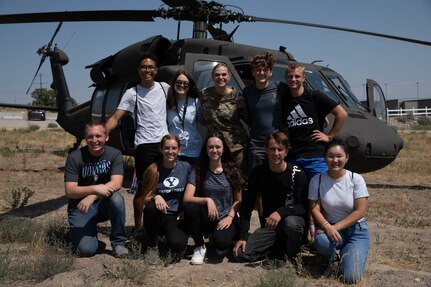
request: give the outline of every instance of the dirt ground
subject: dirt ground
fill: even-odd
[[[431,286],[431,215],[429,211],[431,204],[431,185],[429,181],[429,172],[424,176],[406,180],[389,169],[384,169],[379,171],[363,175],[368,183],[370,196],[367,217],[372,237],[372,244],[364,280],[358,286]],[[36,191],[26,207],[17,211],[1,211],[0,216],[15,215],[46,221],[56,218],[66,218],[66,200],[63,187],[63,170],[65,157],[47,153],[39,155],[26,163],[24,169],[20,163],[0,162],[0,182],[2,186],[11,179]],[[201,266],[192,266],[187,259],[183,259],[178,263],[164,267],[160,265],[150,266],[148,275],[145,281],[145,286],[255,286],[268,271],[259,266],[250,266],[246,264],[230,262],[226,259],[217,265],[208,263]],[[100,240],[106,243],[106,251],[91,258],[76,258],[72,271],[60,274],[39,283],[16,282],[8,286],[122,286],[126,285],[134,286],[133,282],[124,279],[106,278],[107,270],[115,267],[120,259],[111,257],[109,239],[100,233]],[[344,286],[334,279],[323,278],[321,273],[304,270],[299,276],[294,286]],[[130,231],[133,224],[132,195],[128,194],[125,187],[121,192],[126,200],[127,212],[127,227]],[[304,263],[315,260],[315,256],[304,252],[303,257]],[[130,179],[126,179],[124,186],[129,187]],[[256,219],[253,226],[257,226]]]

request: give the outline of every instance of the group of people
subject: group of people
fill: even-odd
[[[127,256],[124,200],[119,191],[123,176],[121,152],[105,145],[110,133],[127,112],[134,116],[136,125],[135,146],[135,165],[138,188],[133,200],[135,229],[144,229],[147,235],[142,251],[157,250],[157,239],[164,234],[175,259],[181,259],[191,235],[195,244],[191,264],[202,264],[207,255],[204,235],[210,234],[211,241],[215,248],[215,259],[222,259],[230,254],[239,261],[255,261],[275,253],[291,260],[296,257],[309,229],[316,225],[314,244],[317,251],[331,262],[340,261],[340,274],[346,282],[354,283],[362,277],[369,248],[369,232],[364,218],[368,194],[365,183],[361,175],[348,171],[344,167],[349,157],[346,145],[335,137],[341,129],[347,113],[341,106],[319,91],[310,91],[304,88],[305,68],[297,63],[289,63],[285,75],[286,83],[270,81],[275,61],[273,55],[268,53],[251,58],[251,65],[255,82],[241,92],[228,84],[230,80],[230,70],[225,64],[219,63],[212,70],[213,86],[199,92],[193,79],[184,71],[178,71],[171,84],[156,82],[154,78],[157,73],[157,57],[147,54],[140,59],[138,65],[140,83],[125,92],[117,109],[105,124],[92,122],[86,126],[85,134],[86,146],[69,154],[65,171],[65,191],[69,199],[68,213],[73,247],[80,256],[93,256],[97,250],[97,222],[110,219],[112,227],[110,238],[114,256]],[[249,235],[250,219],[254,208],[258,211],[261,226]],[[334,115],[333,126],[326,135],[323,130],[329,113]],[[208,136],[202,140],[198,124],[206,125]]]

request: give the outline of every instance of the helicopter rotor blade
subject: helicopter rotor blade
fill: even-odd
[[[163,8],[158,10],[116,10],[82,11],[51,12],[36,13],[18,14],[0,15],[0,24],[25,23],[52,22],[70,22],[93,21],[142,21],[153,22],[155,17],[159,17],[163,15]]]
[[[47,50],[50,49],[54,40],[54,39],[61,28],[61,27],[63,23],[64,22],[60,22],[57,27],[47,46],[46,50],[47,48]]]
[[[37,75],[45,60],[47,55],[46,55],[48,51],[50,51],[52,44],[56,36],[60,30],[63,23],[64,22],[60,22],[57,27],[54,33],[49,42],[46,46],[44,46],[37,51],[38,54],[42,54],[42,57],[40,61],[39,65],[29,86],[26,92],[26,96],[28,94],[32,86]]]
[[[161,0],[170,7],[177,7],[186,6],[191,7],[199,5],[200,1],[194,0]]]
[[[34,82],[36,77],[37,77],[37,75],[45,60],[46,56],[43,56],[41,59],[38,67],[30,84],[26,92],[26,94],[27,96]]]
[[[431,42],[420,40],[402,37],[391,35],[360,30],[340,27],[327,25],[318,24],[303,22],[285,20],[266,18],[250,16],[244,16],[245,18],[240,20],[239,22],[243,21],[250,22],[263,22],[285,24],[311,27],[341,31],[354,33],[367,35],[385,38],[402,41],[409,42],[417,44],[431,46]]]

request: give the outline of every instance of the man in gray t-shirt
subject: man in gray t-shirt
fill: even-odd
[[[255,80],[254,84],[246,87],[243,91],[243,95],[247,105],[250,122],[249,166],[248,173],[256,166],[263,163],[266,159],[264,142],[267,135],[280,129],[281,123],[281,107],[280,96],[277,83],[269,80],[272,75],[272,68],[275,62],[273,55],[267,52],[265,55],[257,55],[251,59],[252,72]]]
[[[106,127],[103,123],[91,122],[85,127],[85,138],[87,145],[70,153],[66,161],[64,178],[65,186],[65,196],[69,198],[68,211],[68,218],[70,226],[70,233],[73,247],[78,255],[86,257],[93,256],[98,250],[97,223],[102,221],[111,220],[111,233],[110,238],[114,256],[118,257],[127,255],[128,251],[125,246],[126,235],[125,224],[125,206],[124,199],[118,191],[122,187],[123,175],[123,159],[120,151],[105,144],[109,137]]]

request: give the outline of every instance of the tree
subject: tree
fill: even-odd
[[[40,89],[35,89],[31,94],[32,98],[34,99],[32,103],[33,106],[42,106],[53,107],[57,107],[55,90],[48,90],[44,88],[38,88]]]
[[[36,89],[31,93],[31,97],[34,99],[32,103],[33,106],[57,107],[56,98],[56,94],[55,90],[50,90],[43,88],[38,88],[40,89]],[[73,107],[77,106],[77,103],[75,99],[71,98],[71,102]]]

